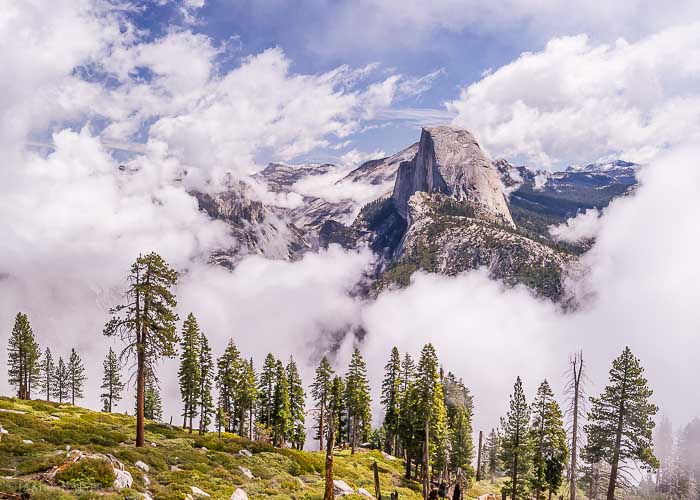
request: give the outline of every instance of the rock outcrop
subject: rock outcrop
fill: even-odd
[[[408,218],[408,202],[415,192],[442,193],[473,208],[477,217],[515,227],[503,191],[503,187],[497,169],[481,149],[471,133],[465,130],[443,126],[423,129],[417,152],[413,159],[400,164],[392,197],[395,201],[397,210],[404,218]]]

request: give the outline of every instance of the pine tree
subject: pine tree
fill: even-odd
[[[563,483],[563,475],[568,458],[567,436],[563,424],[562,413],[555,399],[548,383],[545,379],[540,386],[531,408],[532,422],[531,426],[532,440],[532,460],[533,468],[530,480],[530,485],[536,499],[544,498],[544,489],[548,490],[550,499]]]
[[[74,349],[71,349],[67,370],[68,372],[68,385],[72,404],[75,405],[75,400],[83,397],[83,391],[84,383],[86,379],[84,366],[80,357]]]
[[[335,376],[331,383],[327,401],[328,413],[326,443],[325,476],[324,500],[334,500],[333,469],[333,451],[335,444],[335,439],[336,433],[341,424],[340,417],[343,407],[343,398],[346,391],[344,385],[343,381],[339,376]]]
[[[474,446],[472,433],[473,399],[462,379],[457,379],[453,373],[449,372],[442,380],[444,395],[444,403],[446,408],[449,433],[449,444],[451,449],[450,460],[450,471],[454,473],[460,468],[468,480],[475,474],[471,464],[474,454]]]
[[[47,347],[41,361],[40,370],[40,386],[45,396],[46,401],[50,401],[53,394],[53,385],[55,374],[55,367],[50,349]]]
[[[264,361],[264,365],[259,378],[259,394],[258,398],[259,404],[259,422],[269,428],[272,424],[272,407],[273,395],[275,387],[275,379],[277,368],[277,361],[271,353],[268,353]]]
[[[59,357],[54,376],[53,389],[53,394],[60,404],[69,399],[69,376],[67,367],[62,357]]]
[[[673,476],[674,452],[674,444],[673,427],[671,421],[667,416],[663,416],[659,424],[654,428],[654,455],[658,458],[660,465],[656,475],[656,490],[662,492],[669,491]]]
[[[101,395],[103,402],[103,411],[111,413],[117,402],[121,400],[121,394],[124,388],[124,384],[121,379],[120,368],[118,358],[110,346],[107,356],[103,362],[103,367],[104,373],[101,387],[104,391]]]
[[[422,456],[423,492],[424,498],[427,498],[429,490],[429,475],[431,458],[440,460],[444,456],[443,452],[446,448],[447,431],[446,410],[444,404],[444,392],[440,379],[437,356],[433,345],[429,343],[423,347],[417,368],[415,384],[416,394],[416,412],[423,425],[423,451]]]
[[[202,383],[201,376],[200,355],[199,351],[200,345],[200,330],[195,316],[190,312],[183,325],[182,333],[180,341],[180,365],[178,373],[180,392],[183,404],[183,429],[188,429],[191,434],[193,430],[193,420],[198,414],[199,389]]]
[[[471,418],[466,408],[460,406],[455,412],[449,427],[449,462],[450,470],[455,472],[461,469],[467,477],[471,477],[473,473],[471,464],[474,457],[474,447],[472,437],[472,431]]]
[[[8,364],[9,384],[17,387],[17,394],[19,399],[31,399],[31,390],[33,386],[39,379],[39,361],[41,354],[27,316],[19,311],[16,316],[14,325],[10,336],[8,348]]]
[[[154,374],[149,372],[145,381],[144,400],[144,414],[145,418],[155,421],[162,421],[162,402],[159,389],[157,385],[157,381]]]
[[[422,451],[422,445],[424,433],[423,422],[418,407],[419,403],[415,377],[415,365],[409,354],[406,354],[402,363],[401,382],[401,394],[399,406],[400,413],[399,424],[399,432],[400,442],[405,459],[406,470],[405,477],[409,481],[411,478],[411,464],[414,459],[417,463]]]
[[[359,440],[366,441],[369,435],[371,420],[371,412],[370,405],[371,401],[369,384],[366,372],[366,364],[358,348],[355,348],[346,374],[345,381],[347,408],[350,426],[350,432],[351,454],[354,454],[356,447],[358,446]]]
[[[387,430],[386,435],[386,442],[384,446],[385,451],[391,454],[396,453],[398,435],[400,412],[399,406],[401,391],[401,360],[399,350],[395,347],[391,351],[390,358],[385,367],[385,372],[384,379],[382,383],[382,393],[380,402],[384,410],[384,426]]]
[[[139,256],[131,267],[129,278],[130,284],[125,294],[126,303],[109,310],[113,317],[105,326],[103,333],[108,336],[119,336],[126,343],[125,354],[136,357],[136,447],[143,447],[145,438],[144,419],[146,376],[148,371],[154,371],[153,363],[161,357],[174,357],[177,343],[176,324],[178,317],[173,311],[176,306],[175,295],[170,291],[177,283],[177,274],[157,253],[151,253],[145,256]]]
[[[205,433],[212,420],[212,416],[214,413],[214,406],[212,394],[212,388],[214,376],[214,369],[212,355],[207,338],[203,332],[200,332],[198,343],[199,386],[197,390],[197,400],[195,403],[198,407],[198,411],[200,419],[198,429],[200,435]]]
[[[495,482],[496,475],[501,472],[501,464],[499,459],[500,449],[500,432],[496,429],[492,429],[490,433],[487,437],[485,446],[486,468],[492,483]]]
[[[607,492],[607,500],[614,500],[616,488],[628,486],[627,468],[630,464],[639,463],[644,467],[653,468],[658,467],[658,461],[653,455],[652,433],[654,426],[653,417],[659,409],[648,400],[653,395],[643,375],[645,371],[627,346],[621,355],[613,361],[613,366],[610,372],[610,382],[599,398],[591,397],[591,409],[588,416],[589,424],[585,427],[588,438],[588,442],[583,452],[589,462],[603,461],[610,466],[610,475]]]
[[[321,452],[325,449],[323,443],[326,430],[326,426],[329,396],[334,373],[335,373],[324,354],[316,370],[314,381],[311,387],[311,394],[317,410],[317,415],[315,419],[315,426],[316,432],[315,439],[319,439],[319,448]]]
[[[286,373],[289,389],[289,395],[290,413],[291,421],[290,426],[291,430],[286,438],[292,443],[293,447],[299,450],[303,449],[305,438],[305,394],[302,381],[296,364],[290,355],[290,360],[286,368]]]
[[[511,500],[515,500],[526,494],[526,487],[531,461],[531,447],[529,427],[530,413],[523,390],[521,379],[518,377],[514,386],[514,391],[510,398],[510,410],[507,415],[506,419],[502,420],[503,435],[501,439],[501,454],[500,458],[504,466],[506,475],[510,478],[503,487],[511,494]]]
[[[247,412],[248,430],[249,439],[253,440],[254,418],[254,410],[258,397],[257,378],[252,357],[248,362],[244,362],[239,390],[239,402],[243,414],[242,418],[245,419]]]
[[[271,419],[273,435],[273,441],[275,445],[283,448],[286,447],[286,438],[290,433],[292,417],[291,414],[291,408],[289,396],[289,385],[284,367],[281,361],[276,361],[276,383],[274,387],[272,402]]]
[[[233,432],[237,422],[237,405],[238,389],[237,385],[240,379],[240,372],[242,362],[239,351],[231,338],[223,354],[217,361],[217,374],[215,380],[219,395],[218,405],[223,411],[224,421],[218,421],[217,425],[223,427],[226,432]]]

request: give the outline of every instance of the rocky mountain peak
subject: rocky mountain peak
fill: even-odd
[[[480,147],[471,133],[466,130],[445,126],[423,128],[416,155],[410,160],[400,164],[392,197],[401,216],[405,218],[409,217],[408,202],[415,192],[440,193],[467,204],[473,208],[477,217],[515,227],[505,198],[499,172]]]

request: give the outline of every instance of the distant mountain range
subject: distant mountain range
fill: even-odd
[[[336,243],[348,249],[368,245],[378,257],[366,292],[371,295],[384,287],[407,284],[412,273],[418,269],[450,275],[483,266],[487,267],[492,276],[510,285],[524,284],[542,296],[560,301],[563,293],[562,278],[577,263],[576,255],[587,248],[584,244],[559,244],[550,236],[549,226],[560,224],[590,208],[603,209],[614,198],[632,192],[636,185],[636,165],[621,160],[570,167],[563,171],[552,173],[488,158],[468,131],[449,127],[423,128],[420,141],[391,156],[370,160],[348,171],[331,164],[289,165],[272,163],[254,176],[252,182],[265,184],[273,194],[286,196],[287,203],[277,205],[256,200],[256,192],[249,184],[239,182],[217,195],[195,193],[201,208],[214,218],[226,221],[238,242],[236,247],[222,250],[211,258],[216,262],[232,268],[243,255],[253,253],[275,258],[294,260],[303,254]],[[308,189],[315,183],[326,188]],[[363,195],[343,197],[344,192]]]

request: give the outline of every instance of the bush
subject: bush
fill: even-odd
[[[115,479],[115,475],[111,463],[100,459],[82,459],[56,474],[55,478],[58,483],[67,488],[76,489],[98,489],[112,486]]]

